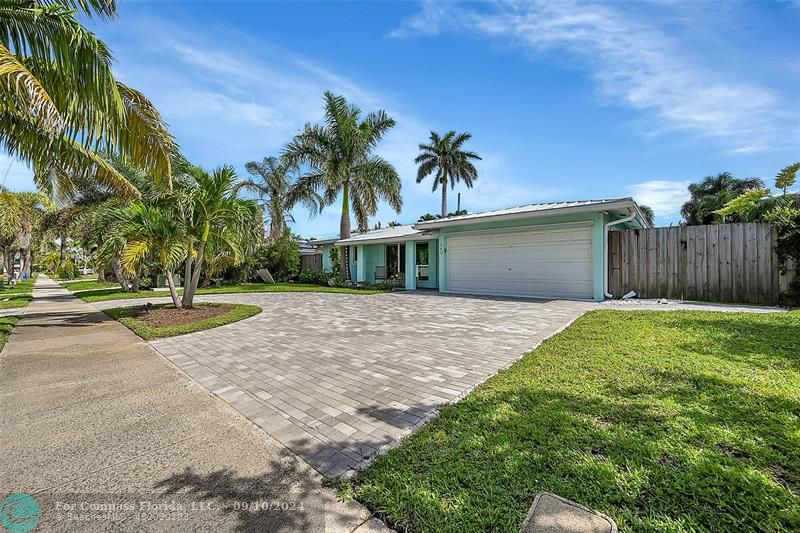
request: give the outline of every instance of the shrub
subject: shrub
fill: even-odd
[[[328,285],[328,281],[330,277],[326,272],[305,270],[300,272],[299,281],[302,283],[324,285]]]
[[[270,241],[265,247],[266,257],[266,262],[265,266],[269,270],[276,282],[285,282],[296,278],[300,272],[301,258],[299,245],[295,240],[287,227],[281,237]]]
[[[80,277],[81,271],[72,259],[67,259],[63,265],[57,267],[55,273],[58,278],[63,279],[72,279]]]
[[[332,267],[332,271],[334,275],[338,275],[341,266],[340,259],[340,249],[335,245],[330,248],[329,256],[331,263]]]

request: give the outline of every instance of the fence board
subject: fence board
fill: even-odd
[[[322,272],[322,254],[320,253],[310,255],[301,255],[301,271],[309,271]]]
[[[732,280],[731,249],[731,228],[729,224],[724,224],[719,227],[719,247],[718,251],[719,255],[719,288],[720,292],[719,297],[719,301],[733,301]]]
[[[774,304],[778,302],[782,280],[775,250],[777,239],[775,230],[765,223],[747,223],[616,231],[609,234],[609,286],[611,293],[618,297],[632,290],[644,298],[668,298],[726,302]]]

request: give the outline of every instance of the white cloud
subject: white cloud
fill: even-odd
[[[0,185],[15,191],[26,191],[33,190],[33,172],[28,166],[17,159],[6,154],[0,152]]]
[[[690,181],[651,180],[629,186],[627,189],[629,193],[638,203],[646,205],[653,209],[654,214],[659,217],[673,217],[679,214],[681,206],[689,199],[689,193],[687,188]]]
[[[468,8],[448,3],[425,3],[420,13],[407,19],[389,36],[406,37],[416,34],[430,35],[445,29],[467,31],[488,37],[508,40],[531,54],[568,52],[570,58],[584,63],[605,96],[652,115],[648,134],[678,128],[697,135],[719,139],[725,150],[733,152],[754,152],[786,147],[787,142],[797,146],[799,113],[796,105],[773,89],[753,81],[738,79],[733,74],[708,68],[702,64],[702,50],[689,48],[656,25],[655,17],[636,16],[635,9],[620,9],[620,5],[546,1],[529,2],[499,2],[486,9],[484,5]]]

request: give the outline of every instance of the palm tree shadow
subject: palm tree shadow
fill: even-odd
[[[159,482],[156,487],[163,490],[163,494],[185,498],[197,506],[213,509],[214,517],[207,512],[197,512],[194,516],[202,530],[213,530],[214,521],[229,523],[231,517],[235,517],[235,531],[248,533],[294,531],[323,531],[335,516],[328,517],[327,505],[333,501],[324,494],[320,483],[304,469],[300,469],[297,458],[289,450],[283,449],[280,457],[271,461],[270,467],[261,473],[250,475],[240,475],[228,469],[223,469],[202,473],[190,467]]]

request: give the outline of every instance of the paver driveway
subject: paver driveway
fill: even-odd
[[[376,295],[354,295],[311,293],[224,294],[202,300],[256,303],[264,308],[262,315],[217,329],[152,342],[153,346],[194,379],[225,400],[322,473],[336,476],[351,470],[383,448],[395,445],[398,439],[435,414],[436,406],[456,399],[594,306],[590,303],[476,298],[417,293],[396,293]]]

